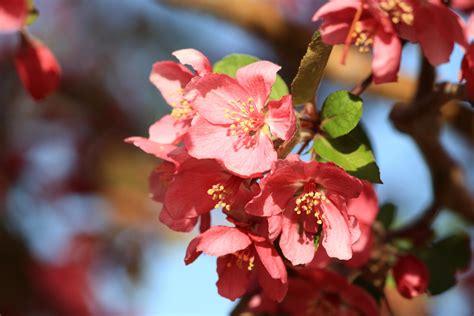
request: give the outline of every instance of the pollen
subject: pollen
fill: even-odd
[[[251,255],[251,253],[249,249],[245,249],[247,250],[240,251],[234,254],[236,258],[236,264],[238,268],[243,269],[247,269],[248,271],[252,271],[255,265],[255,256]]]
[[[312,192],[301,193],[296,200],[296,206],[293,210],[299,215],[303,214],[308,215],[314,214],[312,215],[317,219],[317,224],[323,224],[324,215],[320,209],[319,204],[323,203],[328,201],[324,193],[317,191],[310,191]]]
[[[231,205],[225,201],[228,195],[228,193],[225,188],[223,184],[217,183],[219,184],[214,184],[211,188],[207,190],[207,195],[211,196],[212,200],[217,201],[216,206],[215,204],[214,208],[221,208],[224,210],[230,211],[231,209]]]
[[[255,103],[253,98],[249,98],[247,101],[237,100],[229,102],[230,108],[225,109],[224,117],[233,120],[233,122],[229,127],[230,134],[236,136],[240,138],[248,136],[252,136],[256,134],[258,130],[262,127],[263,123],[263,116],[258,110]]]
[[[184,94],[185,94],[184,90],[180,88],[176,92],[176,94],[182,99],[177,103],[178,102],[173,102],[170,104],[173,109],[172,108],[171,116],[177,121],[178,121],[189,118],[190,114],[192,114],[193,110],[193,109],[189,101],[184,98]]]
[[[352,34],[352,36],[354,43],[358,48],[360,53],[365,53],[369,52],[373,44],[373,38],[371,34],[367,31],[363,29],[361,22],[357,22],[355,25],[354,31]]]
[[[389,14],[392,21],[395,24],[403,23],[408,25],[412,25],[414,21],[413,7],[405,0],[382,0],[379,5],[381,9],[385,11]]]

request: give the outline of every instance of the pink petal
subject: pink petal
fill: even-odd
[[[339,0],[335,1],[330,1],[328,2],[317,11],[313,17],[313,21],[326,18],[326,16],[329,16],[333,15],[338,16],[340,13],[340,11],[345,11],[349,9],[352,10],[356,10],[360,5],[360,1],[348,0]]]
[[[347,207],[349,214],[356,216],[359,222],[371,226],[378,213],[379,209],[377,196],[373,187],[369,182],[363,181],[363,190],[360,195],[356,198],[348,200]]]
[[[473,37],[474,37],[474,13],[471,13],[470,17],[467,24],[466,31],[467,35],[465,36],[469,39]]]
[[[176,146],[169,143],[161,143],[152,140],[148,138],[138,137],[130,137],[126,139],[125,138],[125,142],[132,144],[149,154],[153,155],[161,159],[169,160],[168,155],[169,153],[177,148]]]
[[[268,115],[265,121],[269,125],[271,133],[281,139],[286,141],[292,138],[296,130],[296,118],[295,113],[292,102],[291,95],[288,95],[277,101],[270,101],[268,104]]]
[[[287,283],[287,274],[285,266],[280,256],[275,249],[271,243],[267,240],[261,241],[254,241],[255,248],[261,262],[268,273],[272,278],[276,279],[280,279],[283,283]]]
[[[151,71],[149,79],[161,93],[166,102],[171,105],[180,103],[183,98],[184,89],[194,75],[184,66],[171,61],[162,61],[154,64]]]
[[[24,0],[2,0],[0,3],[0,32],[4,32],[17,31],[22,27],[25,21],[27,14],[27,2]]]
[[[249,285],[251,273],[246,269],[242,269],[237,266],[233,260],[232,256],[226,256],[217,259],[217,271],[219,278],[216,284],[218,288],[218,293],[222,296],[227,298],[233,301],[238,298],[245,294]]]
[[[268,61],[257,61],[257,62],[250,64],[239,69],[236,73],[236,78],[240,85],[245,88],[248,92],[256,101],[257,109],[260,111],[266,103],[267,100],[271,92],[272,87],[276,79],[277,72],[281,69],[281,67]]]
[[[320,30],[324,43],[331,45],[341,44],[345,42],[350,25],[344,21],[343,23],[339,23],[335,24],[331,23],[325,23],[322,25]]]
[[[191,120],[182,120],[178,121],[170,115],[165,115],[160,119],[152,125],[150,126],[149,130],[150,140],[158,143],[167,144],[172,144],[180,142],[182,138],[186,133],[191,125]]]
[[[280,239],[279,244],[284,255],[294,265],[307,264],[313,259],[315,251],[314,242],[314,237],[309,235],[305,231],[301,231],[297,222],[286,216],[283,216],[282,223],[282,233]]]
[[[397,81],[400,63],[402,47],[398,36],[394,33],[378,32],[374,38],[373,51],[372,69],[374,76],[374,83],[378,84]]]
[[[194,49],[181,49],[183,50],[178,50],[172,53],[179,61],[182,65],[189,65],[201,76],[212,72],[212,67],[209,61],[206,56],[199,51]]]
[[[210,74],[199,80],[192,88],[197,92],[193,105],[200,115],[213,124],[230,124],[235,123],[233,119],[229,118],[226,111],[233,111],[240,112],[240,109],[236,103],[236,102],[241,101],[246,102],[252,97],[235,79],[223,74]]]
[[[327,189],[327,191],[335,193],[342,196],[347,199],[358,197],[362,189],[362,182],[358,179],[348,174],[341,168],[332,163],[319,163],[313,160],[312,162],[304,164],[305,172],[308,177],[313,176],[317,182]]]
[[[320,204],[324,213],[323,236],[323,241],[322,243],[327,252],[328,256],[340,259],[341,260],[349,260],[352,256],[352,241],[351,232],[349,231],[348,220],[343,215],[341,211],[330,201]]]
[[[21,44],[15,55],[15,65],[19,76],[23,85],[32,97],[37,101],[44,99],[56,90],[59,86],[60,80],[61,69],[56,59],[50,50],[40,42],[29,37],[21,35]]]
[[[188,218],[177,220],[173,219],[169,214],[165,207],[163,208],[160,213],[159,218],[160,222],[164,224],[170,228],[171,229],[178,232],[190,232],[195,226],[197,222],[198,217],[192,218]]]
[[[272,241],[273,241],[280,235],[282,228],[282,222],[283,216],[280,214],[276,215],[274,215],[267,218],[268,232],[268,238]]]
[[[221,226],[214,226],[209,229],[197,237],[198,241],[196,248],[197,252],[203,252],[209,255],[220,257],[229,254],[231,254],[249,247],[252,242],[248,235],[237,228]]]
[[[360,267],[366,264],[370,258],[372,250],[373,245],[373,241],[372,232],[371,226],[360,224],[361,235],[357,242],[352,245],[353,256],[350,260],[346,262],[346,265],[350,267]]]

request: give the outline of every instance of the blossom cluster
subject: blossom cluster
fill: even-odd
[[[466,52],[462,65],[461,79],[466,80],[469,90],[474,99],[474,85],[473,81],[474,63],[474,51],[473,44],[469,45],[469,40],[473,35],[473,27],[474,19],[472,15],[467,25],[462,18],[440,0],[331,0],[314,14],[313,20],[322,22],[320,30],[324,41],[329,44],[335,44],[356,45],[360,52],[373,52],[372,71],[375,84],[397,81],[403,44],[407,42],[418,43],[424,56],[431,64],[435,66],[448,62],[455,44],[459,45]],[[473,10],[472,1],[458,1],[452,4],[457,8],[468,11]]]
[[[323,268],[335,260],[341,260],[349,266],[361,266],[369,260],[373,242],[371,226],[378,212],[377,198],[372,185],[353,176],[334,164],[315,161],[305,162],[295,153],[284,158],[282,147],[288,146],[297,135],[297,118],[290,94],[273,101],[270,95],[280,67],[268,61],[258,61],[239,68],[234,77],[219,73],[214,73],[210,61],[200,52],[193,49],[184,49],[172,53],[180,62],[163,61],[153,64],[150,79],[173,110],[149,127],[149,137],[130,137],[125,141],[162,160],[150,176],[151,197],[162,205],[159,220],[171,229],[180,232],[190,232],[199,224],[200,234],[189,243],[184,262],[190,264],[203,253],[217,257],[218,291],[220,295],[233,300],[247,293],[257,293],[263,309],[268,301],[282,302],[289,292],[290,301],[293,287],[299,288],[303,279],[310,275],[321,281],[332,276]],[[356,286],[351,286],[346,298],[356,308],[369,309],[373,315],[377,314],[375,304],[362,304],[373,299]],[[223,212],[230,226],[211,226],[211,212]],[[308,304],[318,298],[324,300],[319,290],[308,291]],[[363,293],[364,299],[355,301],[351,294]],[[296,275],[289,278],[288,269]]]

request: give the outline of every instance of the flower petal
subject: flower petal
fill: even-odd
[[[383,31],[379,31],[374,37],[373,52],[372,69],[374,76],[374,83],[378,84],[397,81],[400,63],[402,48],[401,43],[396,33],[387,33]]]
[[[149,78],[151,82],[161,93],[166,102],[171,105],[177,104],[182,101],[184,94],[184,89],[193,77],[194,75],[184,66],[175,62],[169,61],[162,61],[154,64]]]
[[[348,219],[345,218],[341,211],[330,201],[320,204],[324,214],[323,231],[324,238],[322,243],[327,252],[328,256],[340,259],[341,260],[349,260],[352,256],[352,238],[351,233],[349,230],[349,226]]]
[[[265,295],[275,301],[280,302],[284,299],[287,293],[288,289],[288,282],[285,275],[285,279],[277,278],[273,278],[263,266],[257,263],[257,274],[258,280],[262,288]],[[286,275],[286,269],[285,272]]]
[[[313,259],[315,252],[314,241],[314,237],[309,235],[304,231],[300,231],[298,223],[287,216],[283,216],[282,223],[282,233],[280,239],[279,244],[284,255],[294,265],[307,264]]]
[[[17,31],[24,25],[27,14],[27,4],[25,0],[2,0],[0,3],[0,32],[4,32]]]
[[[277,101],[270,101],[267,106],[268,110],[268,115],[265,121],[269,126],[272,134],[285,141],[286,141],[292,138],[296,130],[296,119],[295,112],[293,107],[291,95],[288,95]]]
[[[178,232],[190,232],[195,226],[197,222],[198,218],[199,217],[192,218],[188,218],[177,220],[173,219],[169,214],[165,207],[163,208],[160,213],[159,218],[160,222],[164,224],[170,228],[171,229]]]
[[[250,64],[239,69],[236,73],[236,78],[240,85],[246,89],[252,98],[256,100],[257,109],[261,110],[265,104],[271,92],[272,87],[276,79],[276,74],[281,68],[280,66],[268,61],[257,61],[257,62]]]
[[[232,260],[232,256],[225,256],[217,259],[217,271],[219,278],[216,284],[218,288],[218,293],[222,296],[227,298],[233,301],[238,298],[245,294],[249,285],[251,273],[246,269],[242,269],[237,266]]]
[[[260,260],[268,273],[273,279],[280,279],[283,283],[287,283],[287,274],[285,266],[280,256],[277,252],[274,247],[267,239],[260,241],[254,241],[255,248]]]
[[[198,241],[196,247],[196,251],[203,252],[209,255],[218,257],[234,253],[249,247],[252,242],[248,235],[239,229],[237,228],[221,226],[214,226],[209,229],[197,237]]]
[[[61,69],[56,59],[50,50],[39,41],[23,35],[21,37],[21,44],[15,55],[15,65],[19,76],[25,88],[33,98],[37,101],[44,99],[58,88],[60,80]]]
[[[189,65],[201,76],[212,72],[212,67],[207,57],[198,50],[189,48],[190,49],[183,49],[175,51],[172,54],[178,59],[181,64],[185,65]]]

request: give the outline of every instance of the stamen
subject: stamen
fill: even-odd
[[[380,8],[388,13],[391,19],[394,24],[404,23],[408,25],[412,25],[414,21],[413,7],[408,3],[404,0],[384,0],[379,3]]]
[[[219,183],[214,185],[209,189],[207,190],[207,194],[211,196],[213,200],[218,201],[214,208],[222,208],[223,210],[230,211],[231,209],[231,205],[224,200],[227,198],[228,193],[225,188],[222,184]]]
[[[324,219],[324,215],[320,209],[320,204],[329,201],[324,194],[318,191],[309,191],[311,192],[302,193],[296,200],[296,206],[294,210],[299,216],[303,213],[307,215],[313,214],[317,221],[317,224],[322,224]]]

